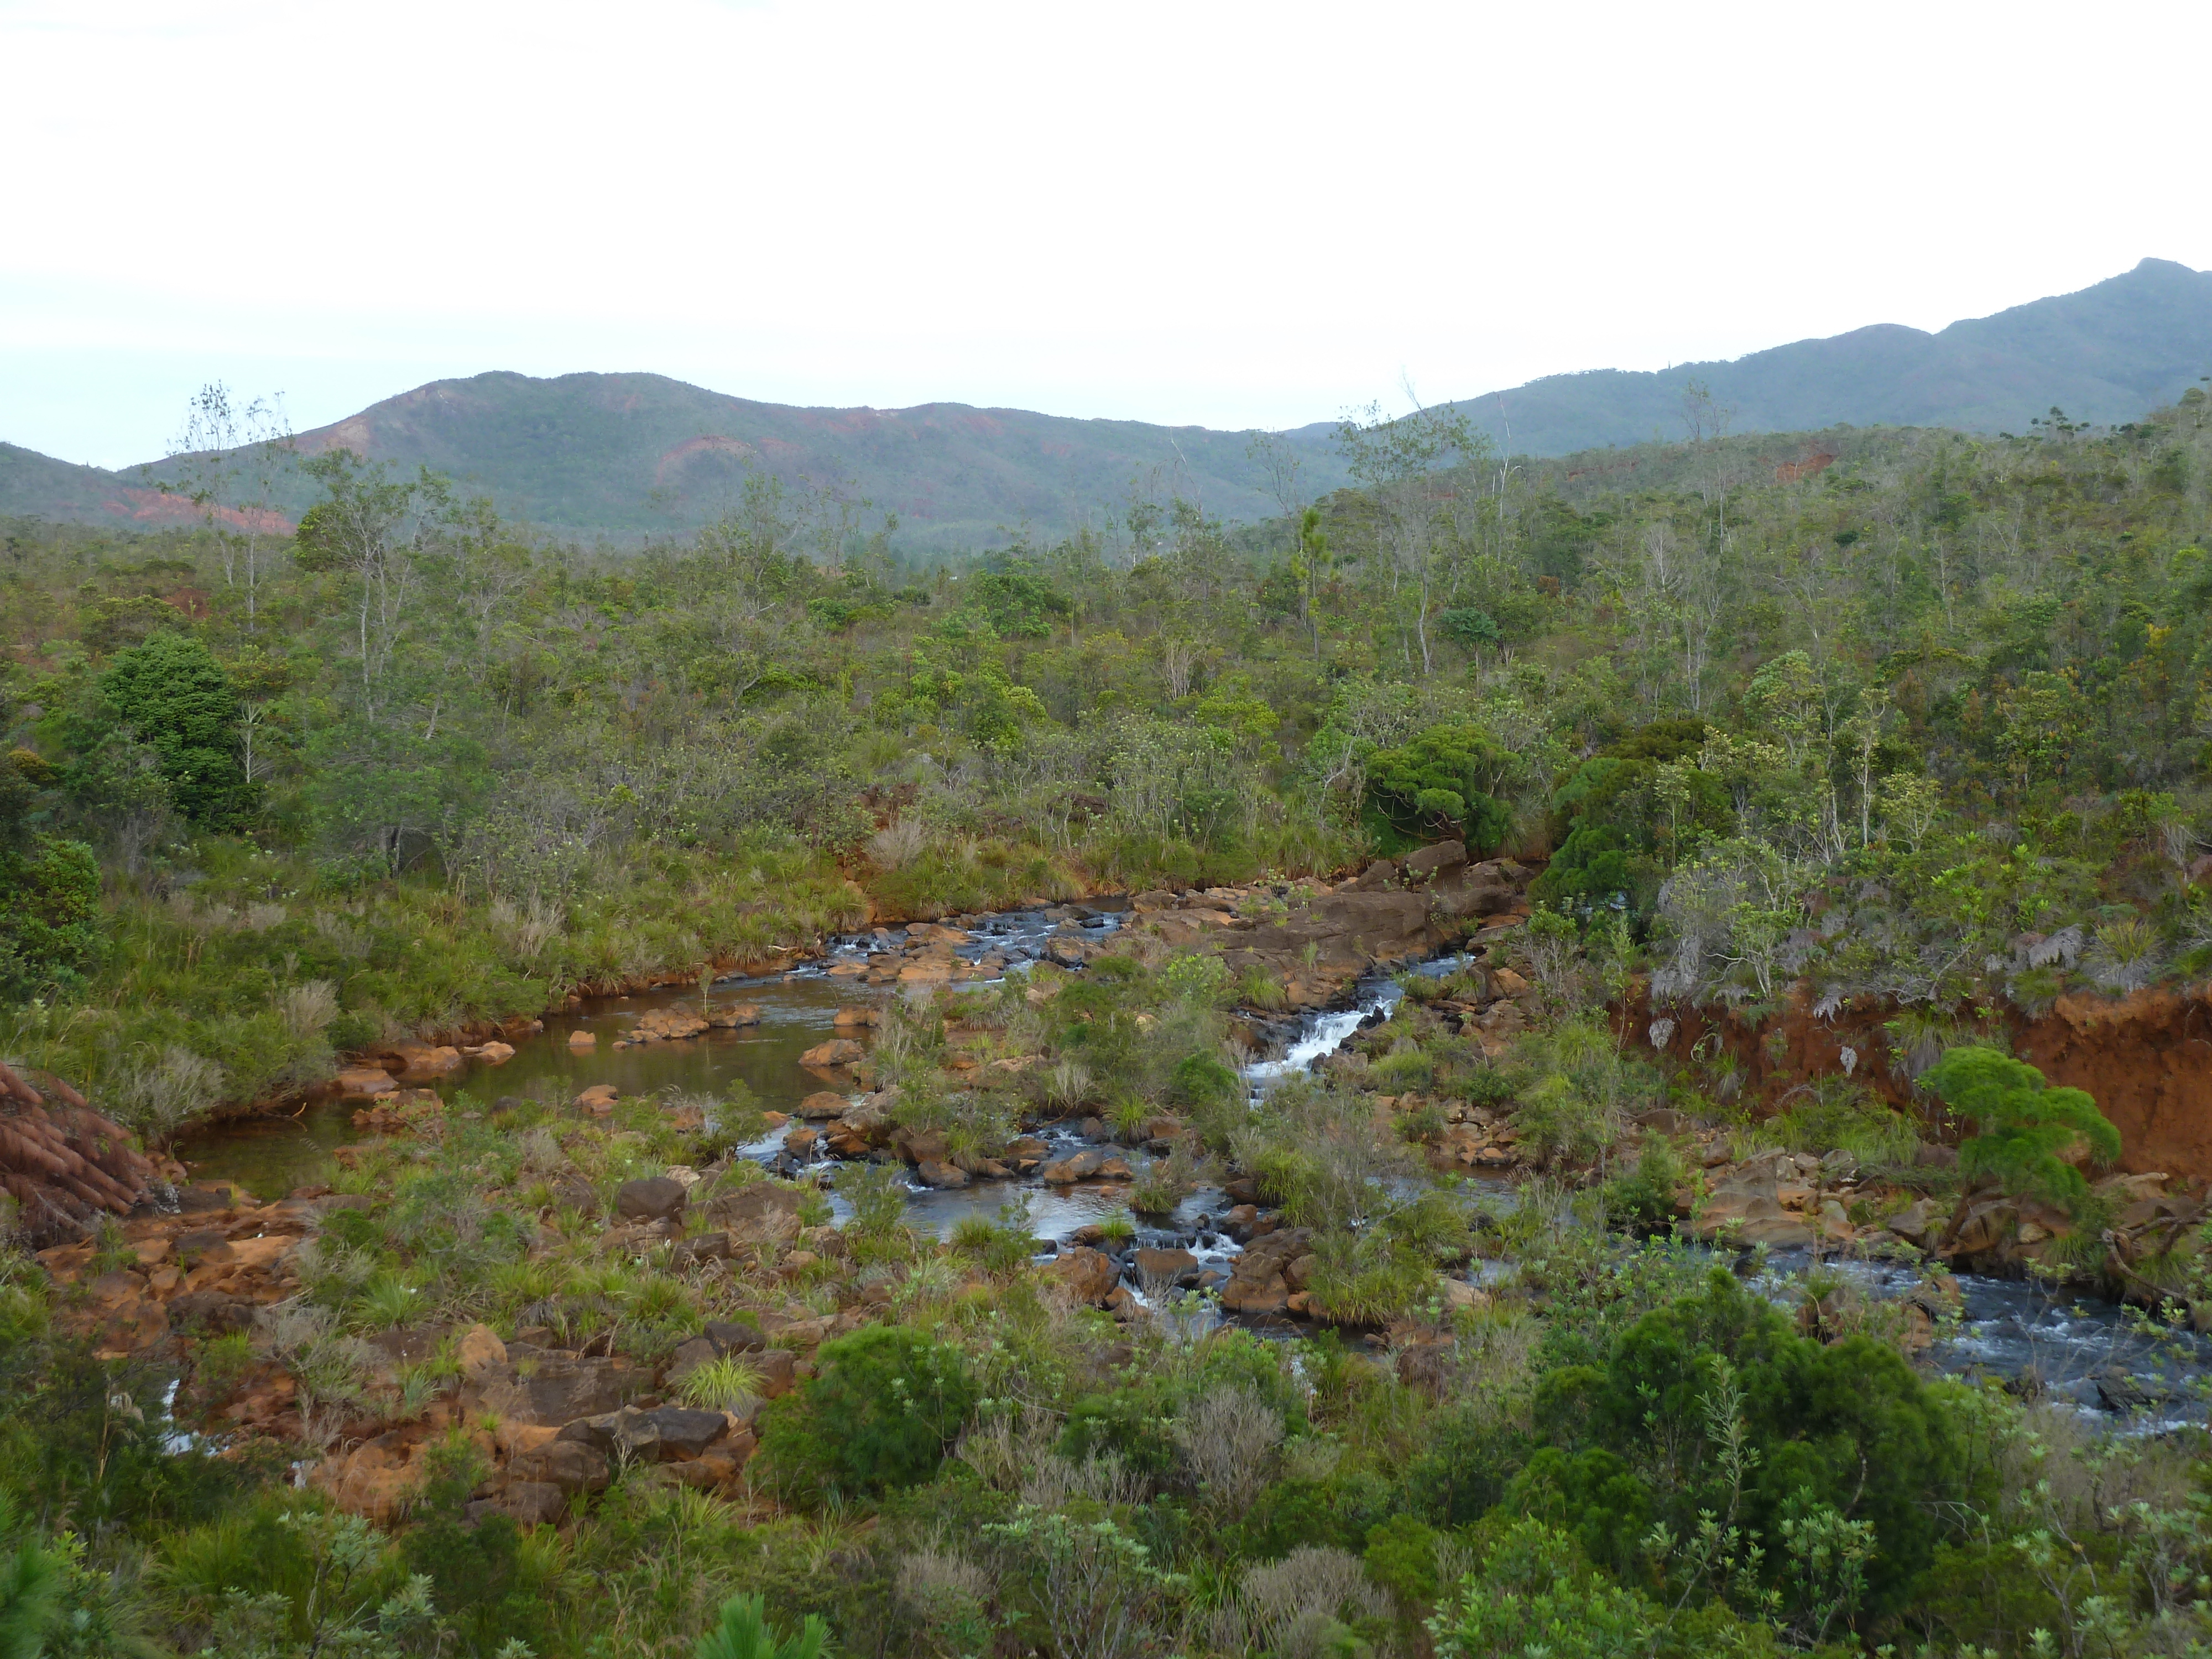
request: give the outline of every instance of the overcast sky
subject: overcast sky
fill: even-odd
[[[428,380],[489,370],[652,370],[757,399],[890,407],[938,399],[1233,428],[1301,424],[1370,403],[1463,397],[1551,372],[1717,358],[1883,320],[1929,327],[2097,282],[2152,255],[2212,267],[2199,152],[2210,7],[1979,5],[1212,5],[726,4],[707,0],[320,4],[298,0],[0,0],[0,149],[11,161],[0,214],[0,438],[71,459],[121,465],[162,453],[195,387],[219,378],[243,397],[280,392],[301,430]]]

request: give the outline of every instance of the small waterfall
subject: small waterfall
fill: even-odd
[[[1301,1030],[1280,1059],[1254,1062],[1243,1068],[1243,1075],[1257,1092],[1285,1077],[1302,1073],[1338,1049],[1372,1017],[1379,1013],[1386,1018],[1401,999],[1403,990],[1395,979],[1370,979],[1362,983],[1358,1001],[1352,1008],[1317,1012],[1306,1017]],[[1411,970],[1425,974],[1448,972],[1464,958],[1451,957]]]

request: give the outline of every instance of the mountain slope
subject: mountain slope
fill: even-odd
[[[1679,364],[1663,372],[1601,371],[1552,376],[1455,404],[1522,454],[1565,455],[1581,449],[1682,437],[1682,394],[1692,380],[1704,383],[1718,405],[1734,407],[1733,429],[1749,432],[1814,429],[1835,423],[1946,426],[1980,431],[2026,431],[2029,421],[2059,405],[2072,418],[2105,425],[2127,422],[2172,398],[2212,370],[2212,275],[2166,260],[2146,259],[2131,271],[2070,295],[2045,298],[1981,319],[1959,321],[1934,334],[1896,325],[1875,325],[1835,337],[1797,342],[1728,362]],[[1327,428],[1316,425],[1301,434],[1316,439]]]
[[[635,534],[684,529],[714,517],[733,501],[748,468],[842,489],[899,516],[902,544],[916,549],[986,544],[1026,524],[1046,536],[1119,507],[1134,483],[1182,492],[1226,519],[1249,520],[1277,512],[1244,434],[939,404],[896,410],[793,408],[729,397],[654,374],[574,374],[546,380],[496,372],[420,387],[299,439],[307,453],[340,447],[410,465],[425,464],[489,495],[503,511],[559,527]],[[1318,437],[1299,446],[1320,488],[1341,482],[1342,467]]]
[[[344,447],[408,469],[426,465],[490,497],[503,514],[571,533],[627,540],[691,529],[730,506],[749,467],[841,489],[899,516],[898,544],[916,552],[998,544],[1023,526],[1045,538],[1123,510],[1133,485],[1154,500],[1176,491],[1228,520],[1254,520],[1278,511],[1244,434],[939,404],[893,410],[798,408],[738,398],[657,375],[579,374],[549,379],[491,373],[422,386],[299,439],[305,452]],[[2171,400],[2212,369],[2212,275],[2152,258],[2110,281],[1929,332],[1890,324],[1795,343],[1729,362],[1683,364],[1657,374],[1607,370],[1548,377],[1455,404],[1518,453],[1543,456],[1683,436],[1683,392],[1700,381],[1743,434],[1889,424],[2021,431],[2056,404],[2075,419],[2117,424]],[[0,514],[154,523],[189,521],[194,510],[155,487],[171,463],[106,473],[0,443]],[[1326,421],[1285,434],[1314,494],[1345,482]],[[303,482],[291,509],[312,498]]]

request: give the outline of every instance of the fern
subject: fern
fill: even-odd
[[[723,1606],[719,1627],[701,1640],[695,1650],[695,1659],[825,1659],[830,1651],[827,1626],[818,1615],[807,1615],[798,1634],[781,1639],[765,1620],[763,1598],[758,1595],[735,1596]]]

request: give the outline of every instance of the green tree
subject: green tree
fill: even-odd
[[[1511,822],[1510,808],[1496,794],[1517,771],[1521,758],[1472,723],[1432,725],[1399,746],[1375,750],[1366,758],[1366,813],[1370,826],[1388,849],[1450,836],[1464,839],[1471,852],[1487,854],[1501,842]]]
[[[1979,1132],[1960,1146],[1960,1168],[1969,1174],[1996,1179],[2011,1189],[2033,1192],[2070,1209],[2087,1195],[2087,1179],[2069,1155],[2083,1149],[2099,1163],[2108,1164],[2118,1158],[2123,1147],[2118,1130],[2100,1114],[2087,1092],[2070,1087],[2051,1088],[2038,1068],[1990,1048],[1972,1045],[1949,1049],[1921,1080],[1955,1112],[1976,1121]]]
[[[1849,1521],[1871,1522],[1881,1547],[1863,1563],[1863,1605],[1878,1614],[1900,1607],[1936,1548],[1939,1505],[1960,1477],[1961,1454],[1941,1400],[1894,1349],[1860,1335],[1826,1346],[1796,1333],[1784,1315],[1718,1269],[1702,1291],[1646,1314],[1612,1344],[1601,1365],[1560,1367],[1540,1385],[1538,1418],[1556,1453],[1541,1469],[1534,1460],[1508,1497],[1520,1512],[1540,1516],[1623,1569],[1630,1566],[1628,1519],[1649,1513],[1673,1540],[1696,1536],[1702,1513],[1729,1516],[1765,1543],[1765,1577],[1784,1581],[1795,1559],[1777,1547],[1824,1507]]]
[[[374,720],[386,708],[390,670],[421,586],[422,556],[452,514],[452,493],[447,481],[424,469],[415,480],[396,479],[381,463],[373,465],[343,448],[313,458],[302,469],[323,485],[327,495],[304,514],[295,534],[295,557],[301,568],[313,573],[343,573],[354,581],[355,638],[363,714]]]
[[[246,778],[240,757],[240,701],[222,667],[204,643],[177,633],[165,631],[117,654],[99,681],[100,692],[122,723],[155,754],[175,808],[188,820],[213,829],[233,826],[252,811],[258,793]]]

